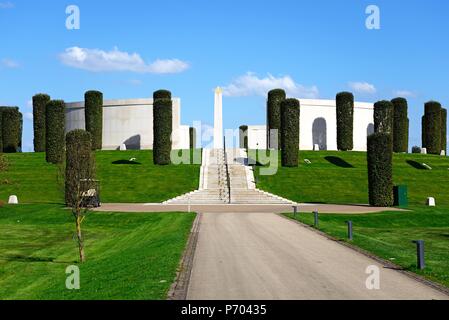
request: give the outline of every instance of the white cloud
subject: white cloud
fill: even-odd
[[[2,65],[7,68],[16,68],[20,67],[20,64],[18,62],[11,59],[5,58],[6,59],[2,59],[1,62]]]
[[[4,2],[0,2],[0,9],[10,9],[14,8],[14,3],[10,2],[11,1],[8,1]]]
[[[373,94],[377,92],[377,90],[374,85],[370,84],[366,82],[349,82],[348,85],[351,89],[357,93],[368,94]]]
[[[30,100],[28,100],[26,104],[28,108],[33,108],[33,102],[31,98]]]
[[[277,78],[269,74],[264,78],[259,78],[255,73],[248,73],[239,77],[232,81],[233,82],[223,88],[223,94],[226,96],[238,97],[245,96],[252,96],[256,95],[261,96],[266,96],[269,91],[276,88],[281,88],[286,91],[287,95],[300,98],[316,98],[320,95],[317,86],[307,87],[297,83],[289,76],[285,76]]]
[[[33,119],[33,113],[29,112],[24,113],[23,115],[26,120],[32,121]]]
[[[394,95],[400,97],[407,98],[407,97],[411,98],[416,97],[416,94],[410,91],[406,90],[396,90],[398,91],[394,91]]]
[[[139,86],[142,85],[142,81],[137,79],[129,79],[131,80],[127,80],[126,82],[131,85],[135,86]]]
[[[183,72],[189,68],[189,63],[176,59],[168,59],[164,60],[158,59],[151,63],[146,63],[139,54],[120,51],[117,47],[110,51],[105,51],[98,49],[91,49],[76,47],[69,47],[59,57],[63,64],[72,67],[94,72],[103,72],[124,71],[140,73],[170,74]]]

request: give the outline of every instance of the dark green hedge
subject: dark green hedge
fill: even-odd
[[[427,148],[427,154],[440,154],[442,145],[441,138],[441,130],[442,119],[441,104],[434,101],[430,101],[425,104],[425,113],[423,123],[423,147]]]
[[[393,191],[393,173],[391,137],[388,133],[374,133],[368,137],[367,152],[368,173],[369,195],[369,202],[371,206],[382,207],[388,207],[393,206],[394,202]]]
[[[167,165],[171,163],[171,158],[170,158],[172,147],[171,137],[172,131],[172,106],[171,93],[165,90],[161,90],[154,93],[153,97],[154,99],[154,116],[153,131],[154,129],[153,160],[155,165]]]
[[[20,124],[18,140],[18,151],[21,152],[22,152],[22,147],[23,131],[23,114],[21,113],[19,113],[20,119]]]
[[[33,98],[33,117],[34,139],[34,152],[45,152],[45,144],[46,140],[45,136],[46,128],[45,122],[46,114],[45,116],[46,110],[46,105],[50,100],[50,96],[46,94],[36,94]]]
[[[239,127],[239,147],[243,149],[248,149],[248,127],[247,125],[243,125]]]
[[[338,150],[345,151],[349,151],[353,149],[353,138],[354,116],[354,97],[352,93],[348,92],[342,92],[337,94],[336,99],[337,126],[337,144]]]
[[[391,101],[393,105],[393,141],[393,152],[399,153],[408,152],[409,136],[409,129],[408,108],[408,104],[406,99],[402,98],[396,98]]]
[[[155,92],[154,91],[153,98],[155,100],[163,99],[167,99],[171,100],[172,99],[172,95],[170,91],[166,90],[159,90]]]
[[[90,133],[84,130],[77,129],[66,134],[66,157],[65,180],[65,201],[67,206],[73,207],[80,199],[81,194],[89,190],[91,186],[88,181],[84,182],[80,180],[90,180],[94,179],[94,165],[92,147],[92,137]]]
[[[22,132],[21,134],[22,125],[21,121],[22,117],[21,113],[19,112],[19,108],[15,107],[1,107],[0,112],[2,114],[1,118],[2,120],[1,125],[2,135],[2,151],[6,153],[17,153],[20,149]]]
[[[275,149],[279,149],[281,139],[280,134],[281,136],[281,104],[286,98],[286,92],[282,89],[275,89],[268,92],[267,107],[267,125],[268,129],[267,134],[267,144],[268,148]],[[278,130],[278,140],[277,145],[270,145],[275,142],[270,141],[270,130]]]
[[[196,133],[196,129],[194,127],[190,127],[189,129],[189,133],[190,149],[196,149],[197,142],[196,137],[197,139]]]
[[[103,117],[103,94],[98,91],[87,91],[85,94],[85,125],[86,130],[91,134],[92,140],[92,146],[93,150],[101,150],[102,148]]]
[[[297,167],[299,164],[299,138],[300,102],[296,99],[285,99],[281,104],[281,129],[282,167]]]
[[[447,152],[447,109],[442,108],[441,111],[441,150]]]
[[[382,100],[384,101],[379,101],[374,104],[374,128],[376,133],[385,133],[389,134],[392,139],[393,137],[393,105],[391,101]]]
[[[4,152],[3,151],[3,142],[2,133],[3,129],[1,128],[3,128],[2,119],[2,111],[3,107],[0,107],[0,153]]]
[[[50,163],[57,164],[62,163],[64,158],[65,140],[65,105],[64,101],[60,100],[52,100],[47,103],[46,108],[46,161]]]

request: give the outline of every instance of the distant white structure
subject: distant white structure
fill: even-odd
[[[125,100],[104,100],[103,111],[103,150],[117,150],[124,149],[123,145],[128,149],[153,149],[153,99],[127,99]],[[181,102],[179,98],[173,98],[173,134],[172,139],[173,149],[189,149],[189,126],[185,126],[181,125]],[[85,129],[85,121],[84,102],[76,102],[74,103],[66,103],[66,132],[76,129]]]
[[[224,141],[223,120],[223,112],[222,107],[223,109],[222,89],[218,86],[215,91],[214,115],[214,135],[213,140],[214,138],[213,146],[214,144],[214,149],[223,149],[224,145]]]
[[[301,104],[300,109],[300,139],[299,144],[301,150],[316,150],[318,146],[320,150],[328,150],[333,151],[337,150],[337,134],[336,111],[336,101],[334,100],[299,99]],[[354,151],[367,151],[367,136],[374,133],[374,103],[369,103],[355,102],[354,107]],[[251,149],[266,149],[267,143],[267,130],[266,126],[248,126],[248,147]]]
[[[19,198],[15,195],[12,195],[9,197],[8,204],[12,205],[16,205],[19,204],[18,199]]]

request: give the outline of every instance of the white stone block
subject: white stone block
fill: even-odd
[[[435,207],[436,205],[436,203],[435,198],[431,197],[430,196],[427,200],[427,205],[431,207]]]
[[[18,199],[18,197],[14,195],[12,195],[9,197],[8,204],[12,205],[16,205],[19,204]]]
[[[124,144],[123,143],[120,147],[120,151],[126,151],[127,149],[126,145]]]
[[[314,151],[320,151],[320,146],[318,144],[314,144]]]
[[[446,156],[446,151],[442,150],[440,154],[442,156]]]
[[[427,148],[422,148],[421,150],[421,154],[427,154]]]

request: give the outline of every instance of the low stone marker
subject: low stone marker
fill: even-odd
[[[9,197],[8,204],[12,205],[16,205],[19,204],[18,199],[19,198],[15,195],[12,195]]]
[[[442,156],[446,156],[446,151],[444,150],[442,150],[440,154]]]
[[[427,148],[422,148],[421,150],[421,154],[427,154]]]
[[[435,207],[436,205],[436,203],[435,198],[431,197],[430,196],[427,200],[427,205],[430,207]]]
[[[320,146],[318,144],[314,144],[314,149],[312,150],[316,151],[320,151]]]
[[[127,149],[126,145],[124,144],[123,143],[120,147],[120,151],[126,151]]]

